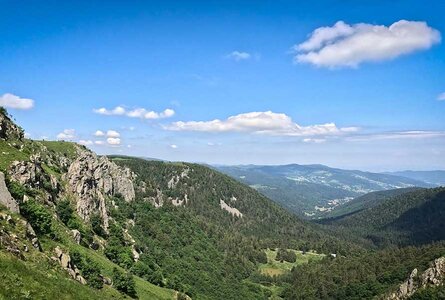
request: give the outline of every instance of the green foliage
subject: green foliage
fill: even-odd
[[[408,299],[412,300],[441,300],[445,299],[445,285],[440,285],[442,286],[424,288],[419,290],[413,295]]]
[[[338,235],[342,235],[346,238],[352,239],[363,238],[381,248],[393,245],[399,246],[416,245],[426,244],[435,241],[445,240],[445,232],[443,229],[445,226],[445,188],[441,187],[432,189],[421,189],[388,198],[376,205],[349,215],[333,219],[326,219],[321,222],[326,225]]]
[[[44,235],[42,234],[47,234],[52,232],[51,228],[52,222],[52,216],[44,206],[36,201],[31,199],[26,202],[20,204],[20,211],[23,216],[27,219],[37,234]]]
[[[85,257],[79,252],[75,250],[70,250],[70,256],[72,261],[74,265],[76,265],[81,272],[81,274],[85,279],[87,281],[88,285],[94,288],[99,289],[103,287],[103,281],[101,275],[101,271],[99,265],[90,258],[89,257]]]
[[[109,229],[110,233],[108,238],[108,242],[105,251],[105,255],[112,261],[124,268],[129,269],[133,266],[133,256],[130,247],[126,245],[126,243],[123,234],[122,228],[117,224],[112,224]]]
[[[275,260],[280,261],[286,261],[292,263],[296,262],[297,257],[294,251],[290,251],[285,249],[280,249],[282,248],[278,249],[277,255],[275,259]]]
[[[430,262],[441,256],[445,253],[445,244],[444,242],[421,247],[392,248],[378,251],[369,251],[346,257],[338,256],[334,259],[327,258],[318,263],[311,263],[295,267],[289,280],[290,285],[283,293],[284,299],[371,299],[378,295],[386,294],[390,289],[404,281],[415,267],[421,271],[429,267]]]
[[[73,209],[69,200],[65,199],[66,200],[60,200],[56,205],[56,212],[61,221],[65,224],[68,224],[70,220],[71,220],[75,217],[73,215],[74,213],[74,209]]]
[[[135,283],[133,277],[130,273],[124,273],[120,271],[116,268],[114,268],[113,273],[112,279],[113,281],[113,287],[114,287],[119,291],[128,295],[132,297],[136,297]]]
[[[19,201],[22,201],[24,196],[27,192],[27,189],[22,185],[15,181],[10,180],[6,180],[7,187],[13,198]]]
[[[93,214],[90,220],[93,232],[102,237],[106,237],[106,235],[105,230],[104,230],[102,225],[103,223],[101,216],[98,214]]]

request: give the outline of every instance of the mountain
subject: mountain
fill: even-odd
[[[355,198],[352,200],[336,207],[324,215],[323,218],[341,218],[347,215],[350,215],[356,212],[375,206],[389,198],[407,193],[421,189],[422,188],[412,187],[410,188],[402,188],[391,190],[387,190],[371,192],[359,197]]]
[[[421,189],[383,199],[379,204],[364,209],[341,217],[321,220],[320,223],[328,225],[342,232],[346,232],[357,235],[370,241],[380,247],[391,245],[403,246],[427,244],[445,239],[445,232],[443,229],[445,225],[445,188],[441,187],[430,189]]]
[[[321,165],[307,165],[289,164],[291,165],[271,166],[243,165],[239,166],[214,166],[220,171],[227,174],[240,181],[249,185],[268,197],[295,213],[299,215],[311,218],[319,218],[336,207],[364,194],[375,191],[412,187],[433,187],[434,185],[410,178],[391,175],[333,168]]]
[[[384,173],[386,174],[405,177],[408,178],[421,181],[438,186],[444,186],[445,184],[445,171],[443,170],[436,170],[434,171],[408,171],[390,172]]]
[[[173,163],[121,156],[98,156],[83,146],[63,141],[34,141],[24,138],[23,132],[4,111],[0,115],[1,124],[0,131],[0,202],[1,206],[0,241],[0,266],[15,275],[0,279],[0,297],[21,297],[70,299],[90,299],[95,295],[101,299],[136,297],[143,299],[268,299],[272,292],[271,288],[254,280],[255,276],[260,276],[259,264],[267,263],[267,249],[278,248],[311,251],[311,256],[322,257],[333,252],[346,254],[356,250],[362,251],[360,247],[330,236],[320,226],[300,219],[253,189],[221,173],[202,165],[185,163]],[[47,276],[51,276],[46,286],[42,281]],[[69,295],[61,295],[59,291],[70,291]],[[22,283],[13,290],[14,282]]]

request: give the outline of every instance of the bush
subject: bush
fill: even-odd
[[[75,266],[79,269],[82,275],[85,279],[87,281],[88,285],[94,288],[99,289],[103,287],[103,282],[102,278],[100,274],[101,270],[98,264],[88,257],[84,257],[81,253],[73,249],[70,253],[71,260]]]
[[[114,268],[113,271],[113,286],[119,291],[128,295],[132,297],[136,297],[135,283],[133,277],[130,273],[124,273],[120,271],[116,268]]]
[[[297,257],[296,256],[295,252],[283,249],[279,249],[276,258],[276,260],[281,262],[285,261],[293,263],[296,262]]]
[[[102,218],[98,215],[100,214],[93,214],[91,217],[91,224],[93,232],[102,237],[105,237],[106,235],[106,234],[102,226]]]
[[[73,208],[72,208],[69,200],[61,200],[63,201],[59,201],[56,206],[56,210],[57,214],[62,222],[66,225],[68,225],[70,221],[71,220],[75,217],[73,215],[74,211]]]
[[[36,232],[36,233],[41,235],[50,233],[52,224],[52,218],[51,214],[47,211],[45,207],[34,200],[30,200],[20,205],[20,211],[23,216],[27,219],[33,228]]]

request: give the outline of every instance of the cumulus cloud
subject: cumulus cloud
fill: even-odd
[[[327,67],[331,68],[340,67],[357,67],[361,62],[376,61],[381,61],[395,58],[401,55],[411,53],[416,51],[428,49],[441,41],[441,35],[439,31],[428,26],[426,22],[400,20],[389,26],[360,23],[350,25],[342,21],[338,22],[331,27],[321,27],[313,31],[309,38],[304,42],[294,46],[296,54],[293,61],[301,63],[309,63],[319,67]]]
[[[1,96],[0,97],[0,106],[7,108],[17,109],[22,110],[26,110],[30,109],[34,107],[34,100],[20,97],[9,93],[6,93]]]
[[[133,118],[150,119],[160,119],[172,117],[176,112],[172,109],[168,108],[161,112],[157,112],[145,109],[146,108],[138,108],[131,110],[126,110],[123,106],[118,106],[112,109],[101,108],[92,110],[98,114],[104,115],[108,115],[113,116],[111,115],[125,116]]]
[[[107,137],[114,138],[120,137],[120,133],[114,130],[108,130],[107,133]]]
[[[253,56],[250,53],[238,51],[234,51],[232,52],[225,57],[232,59],[236,61],[247,60],[251,58]]]
[[[74,129],[65,129],[65,130],[57,135],[57,139],[62,140],[72,140],[76,138],[76,134]]]
[[[115,145],[120,145],[121,143],[121,139],[119,138],[114,138],[110,137],[108,138],[107,139],[107,143],[110,145],[117,146]]]
[[[177,149],[179,147],[177,145],[173,144],[169,146],[173,149]]]
[[[93,145],[93,141],[89,140],[79,140],[79,141],[78,143],[82,145],[87,146]]]
[[[103,131],[99,130],[98,130],[93,134],[97,137],[101,137],[106,135],[105,134]]]
[[[213,132],[244,132],[260,134],[264,134],[286,136],[301,136],[324,135],[336,135],[359,130],[355,127],[338,128],[334,123],[329,123],[317,125],[301,126],[293,122],[291,118],[285,114],[281,113],[275,113],[270,110],[265,112],[252,112],[235,115],[223,120],[216,119],[209,121],[191,121],[185,122],[181,121],[172,123],[164,127],[164,129],[176,131],[190,131]]]
[[[437,100],[440,101],[445,101],[445,92],[442,93],[437,96]]]
[[[104,145],[104,141],[98,140],[97,140],[93,142],[95,143],[93,144],[100,145]]]

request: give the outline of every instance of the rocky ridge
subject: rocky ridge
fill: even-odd
[[[445,257],[440,257],[433,262],[432,266],[419,275],[418,269],[414,269],[411,273],[408,279],[400,285],[398,289],[394,292],[383,298],[386,300],[400,300],[409,299],[417,290],[428,287],[433,286],[438,286],[443,284],[445,279]]]

